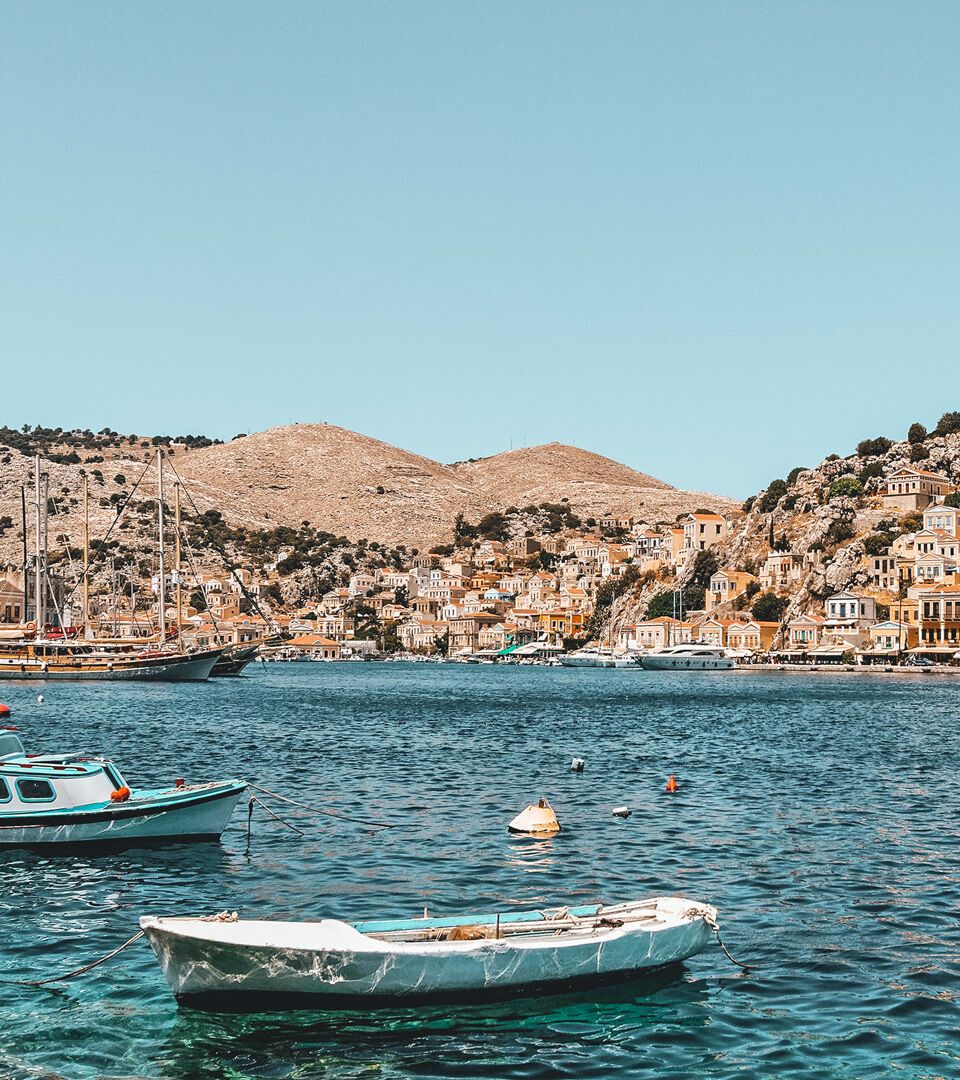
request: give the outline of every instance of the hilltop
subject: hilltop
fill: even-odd
[[[65,519],[56,524],[75,546],[79,541],[78,499],[84,470],[91,478],[92,535],[101,536],[159,444],[188,485],[200,511],[215,510],[229,525],[258,530],[309,525],[337,536],[424,548],[451,540],[458,513],[473,521],[488,513],[541,502],[564,503],[583,520],[624,513],[650,521],[673,521],[677,515],[705,506],[724,512],[735,507],[731,499],[680,490],[658,479],[591,452],[558,443],[510,451],[482,459],[444,464],[332,424],[297,424],[237,437],[224,444],[201,436],[128,436],[106,429],[98,434],[36,428],[31,432],[0,430],[0,519],[10,517],[10,526],[0,529],[0,559],[19,559],[19,486],[27,480],[31,453],[40,452],[51,474],[51,490]],[[154,480],[139,492],[144,520],[122,538],[131,541],[149,528],[149,500],[157,496]]]

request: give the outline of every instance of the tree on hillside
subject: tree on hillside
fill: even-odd
[[[758,508],[762,513],[769,513],[776,509],[777,504],[782,496],[787,493],[787,483],[782,479],[775,479],[768,486],[759,503]]]
[[[960,492],[954,492],[947,495],[944,500],[944,505],[955,508],[960,507]]]
[[[934,434],[940,436],[953,433],[960,432],[960,412],[956,411],[951,411],[943,414],[940,419]]]
[[[909,428],[907,437],[909,444],[921,444],[927,437],[928,432],[925,426],[918,422],[914,422]]]
[[[679,602],[677,591],[669,590],[655,594],[651,599],[647,607],[646,620],[666,617],[675,617]]]
[[[694,562],[692,575],[688,584],[687,588],[701,588],[705,590],[709,585],[710,579],[719,569],[718,559],[713,549],[707,549],[697,552]]]
[[[789,604],[789,598],[779,596],[772,592],[766,592],[757,597],[751,609],[752,616],[759,621],[775,622],[779,623]]]
[[[857,455],[861,457],[874,456],[881,455],[887,453],[893,444],[891,440],[885,437],[878,437],[871,439],[865,439],[858,443],[856,450]]]

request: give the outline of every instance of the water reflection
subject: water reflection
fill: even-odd
[[[237,1076],[256,1075],[269,1065],[274,1076],[310,1064],[333,1068],[366,1064],[403,1073],[425,1055],[441,1054],[452,1062],[462,1053],[475,1065],[504,1061],[504,1048],[513,1043],[528,1056],[531,1039],[545,1043],[562,1041],[569,1051],[594,1045],[599,1040],[608,1046],[637,1037],[638,1033],[682,1020],[687,1029],[708,1024],[706,984],[692,978],[681,964],[651,976],[577,994],[518,998],[485,1005],[374,1010],[303,1011],[285,1014],[210,1014],[182,1008],[166,1034],[161,1055],[170,1076],[206,1075],[222,1058],[224,1045],[229,1047],[231,1068]]]
[[[512,837],[506,851],[505,866],[515,867],[526,873],[546,873],[553,865],[555,861],[554,853],[556,837],[540,838],[530,836],[526,837]]]

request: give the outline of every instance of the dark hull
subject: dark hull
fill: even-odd
[[[257,658],[259,645],[240,649],[229,650],[218,659],[210,673],[211,677],[226,677],[239,675],[247,665]]]
[[[144,681],[152,682],[203,681],[207,679],[221,654],[219,649],[183,656],[136,659],[120,654],[115,660],[84,663],[67,663],[47,662],[45,668],[34,661],[0,663],[0,680],[39,681]]]

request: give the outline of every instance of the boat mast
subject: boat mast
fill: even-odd
[[[163,460],[162,449],[158,448],[157,453],[158,483],[158,528],[159,550],[159,628],[161,643],[166,642],[166,617],[165,606],[166,602],[165,583],[164,548],[164,508],[163,477]]]
[[[42,638],[44,634],[45,616],[44,587],[41,550],[42,546],[41,503],[40,457],[36,454],[34,463],[35,475],[35,497],[34,501],[35,535],[35,616],[37,627],[37,637]]]
[[[84,519],[83,542],[83,615],[84,637],[88,639],[92,636],[90,631],[89,620],[89,582],[88,578],[89,570],[89,501],[88,476],[84,471],[83,480],[83,501]]]
[[[23,578],[23,598],[21,610],[21,623],[27,623],[29,619],[29,565],[25,485],[21,485],[21,512],[22,552],[23,560],[22,564]]]
[[[176,625],[179,645],[182,623],[182,596],[181,573],[181,519],[180,484],[179,479],[175,485],[175,562],[176,584]]]

